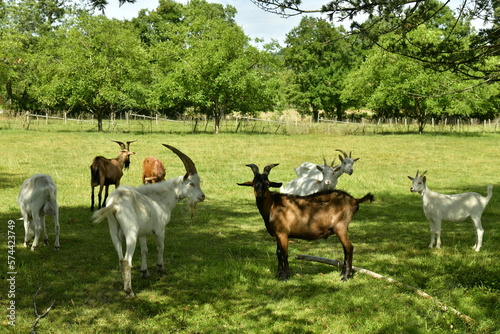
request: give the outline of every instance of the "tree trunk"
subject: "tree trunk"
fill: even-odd
[[[336,112],[337,120],[339,121],[343,121],[344,112],[343,111],[343,106],[340,102],[336,104]]]
[[[97,115],[98,127],[98,132],[102,132],[103,131],[102,120],[102,113],[98,113]]]
[[[313,107],[313,112],[312,110],[313,116],[313,122],[318,122],[319,120],[319,110],[318,110]]]
[[[5,101],[7,106],[8,104],[9,108],[12,106],[13,97],[12,84],[9,80],[6,84],[6,99]]]

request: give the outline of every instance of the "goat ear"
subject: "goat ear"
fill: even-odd
[[[359,160],[361,158],[357,158],[352,161],[355,162]]]
[[[412,177],[408,176],[409,179],[413,181],[415,179]]]
[[[280,188],[282,185],[282,183],[280,182],[270,182],[269,185],[269,187]]]
[[[339,155],[339,158],[342,163],[343,161],[343,159],[341,155]]]
[[[246,181],[248,182],[241,183],[237,183],[237,185],[242,186],[252,186],[253,188],[253,183],[250,181]]]
[[[322,171],[325,169],[321,167],[322,166],[316,165],[316,167],[319,171],[323,172]]]

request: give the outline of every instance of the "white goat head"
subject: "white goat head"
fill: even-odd
[[[342,172],[352,176],[353,173],[353,168],[354,162],[358,161],[360,159],[358,158],[354,159],[351,157],[352,151],[349,152],[349,155],[345,152],[339,149],[335,150],[341,152],[344,156],[343,158],[340,154],[339,156],[341,163],[339,166],[341,167]]]
[[[316,165],[317,170],[319,170],[322,174],[322,179],[321,179],[323,182],[324,190],[330,190],[335,188],[338,181],[338,177],[341,175],[337,172],[339,172],[341,168],[339,167],[334,167],[335,159],[334,159],[330,165],[328,165],[325,158],[323,158],[324,162],[324,166],[318,165]]]
[[[416,192],[421,193],[425,190],[426,184],[426,177],[424,176],[427,171],[424,171],[419,177],[419,171],[417,170],[416,176],[413,178],[409,176],[408,177],[409,179],[413,181],[411,188],[410,186],[410,191],[412,192]]]
[[[179,188],[177,196],[181,199],[188,198],[187,204],[191,211],[191,216],[193,217],[195,213],[196,209],[196,203],[204,201],[205,197],[204,193],[201,189],[201,181],[196,169],[194,162],[185,154],[180,151],[174,147],[166,144],[162,145],[166,147],[172,151],[179,156],[185,167],[186,173],[183,178],[183,186]]]

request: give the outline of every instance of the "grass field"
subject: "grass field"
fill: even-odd
[[[0,166],[0,241],[0,286],[2,317],[0,332],[27,333],[35,319],[32,296],[41,287],[36,304],[40,314],[55,300],[54,308],[38,324],[38,333],[498,333],[500,329],[500,172],[500,136],[496,134],[361,135],[357,136],[245,134],[190,134],[172,131],[163,133],[123,132],[101,133],[45,127],[36,131],[22,131],[4,123],[0,127],[2,158]],[[273,181],[288,181],[294,178],[293,168],[304,161],[321,162],[324,155],[331,162],[337,147],[360,157],[352,176],[343,175],[338,186],[358,198],[371,191],[377,201],[363,204],[350,225],[349,235],[354,245],[354,264],[423,290],[433,296],[434,300],[425,299],[410,290],[359,273],[346,283],[340,282],[340,271],[333,266],[294,259],[298,253],[342,260],[342,248],[336,237],[314,242],[295,240],[290,245],[291,279],[287,282],[277,281],[274,276],[276,270],[275,241],[267,234],[251,189],[235,185],[252,179],[252,172],[245,164],[254,163],[262,167],[270,163],[281,163],[270,174]],[[90,209],[89,165],[95,155],[116,157],[119,147],[108,140],[138,140],[130,148],[136,152],[121,184],[138,186],[141,179],[141,161],[150,154],[164,161],[168,177],[182,175],[184,171],[181,161],[161,143],[173,145],[190,156],[196,164],[207,200],[199,204],[196,217],[191,220],[184,202],[178,205],[167,228],[165,247],[166,275],[155,273],[156,246],[152,237],[148,239],[150,278],[140,279],[140,251],[135,252],[132,282],[137,299],[125,300],[117,257],[109,236],[107,223],[92,224]],[[36,172],[51,174],[58,186],[61,230],[61,249],[57,252],[43,244],[34,253],[22,246],[24,234],[22,222],[16,221],[15,278],[15,299],[9,297],[7,258],[7,223],[20,217],[16,198],[22,181]],[[408,175],[414,176],[417,170],[428,170],[428,184],[431,189],[445,193],[476,191],[485,195],[488,182],[494,185],[494,195],[483,216],[484,237],[483,248],[479,253],[473,251],[475,236],[471,221],[442,224],[443,249],[428,249],[429,225],[423,213],[420,195],[410,193]],[[438,302],[456,309],[475,320],[469,324],[451,312],[441,311]],[[7,308],[15,300],[15,327],[9,324]],[[50,216],[47,220],[49,239],[54,242],[53,221]]]

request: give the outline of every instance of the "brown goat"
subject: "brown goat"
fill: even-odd
[[[331,190],[307,196],[299,196],[270,192],[269,187],[281,188],[281,183],[271,182],[268,178],[269,171],[279,164],[272,164],[265,167],[263,173],[259,174],[259,168],[254,164],[248,164],[254,174],[253,181],[237,184],[241,186],[253,186],[257,206],[265,223],[268,233],[272,236],[276,237],[277,247],[278,270],[276,276],[283,281],[288,279],[290,275],[288,260],[288,244],[289,238],[295,238],[309,240],[327,239],[331,234],[336,234],[342,244],[344,251],[344,267],[342,271],[342,281],[346,281],[352,273],[353,246],[348,237],[348,225],[359,208],[359,204],[368,200],[373,201],[374,197],[369,193],[359,200],[340,190]]]
[[[114,184],[116,189],[119,186],[121,178],[123,174],[123,168],[128,169],[130,162],[130,155],[135,154],[135,152],[130,152],[129,149],[130,144],[136,141],[128,141],[126,147],[123,142],[110,140],[119,144],[122,150],[121,151],[116,159],[110,159],[100,156],[95,157],[90,167],[91,173],[91,186],[92,190],[91,199],[91,210],[94,210],[94,188],[99,185],[98,202],[98,209],[105,206],[106,200],[108,196],[108,186]],[[103,200],[101,202],[102,191],[105,186],[105,195]]]
[[[143,184],[160,182],[165,180],[165,175],[166,175],[164,166],[162,162],[154,157],[149,156],[144,159],[142,167],[142,180]]]

